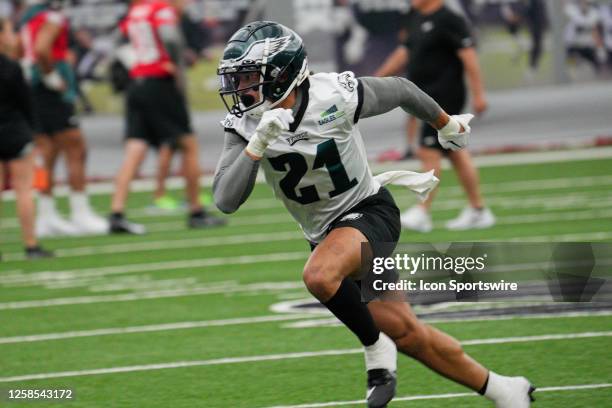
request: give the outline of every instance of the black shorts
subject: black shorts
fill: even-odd
[[[377,193],[363,200],[349,210],[340,215],[328,226],[327,234],[336,228],[349,227],[357,229],[366,237],[369,243],[369,248],[362,247],[362,266],[371,265],[371,257],[388,257],[392,255],[399,239],[401,230],[400,217],[400,211],[391,194],[385,187],[381,187]],[[393,269],[384,272],[383,277],[385,281],[396,281],[398,277],[397,272]],[[370,269],[362,270],[362,277],[369,275]],[[317,244],[311,243],[311,251],[315,248]],[[360,286],[362,282],[356,281]]]
[[[79,121],[76,113],[74,104],[66,101],[62,97],[61,93],[50,90],[42,86],[35,86],[32,90],[32,107],[34,119],[34,132],[41,134],[45,134],[50,136],[63,131],[79,127]]]
[[[441,146],[438,141],[437,134],[437,130],[427,123],[423,123],[420,136],[420,146],[439,150],[446,155],[449,151]],[[463,93],[455,98],[446,97],[446,98],[435,99],[444,111],[450,115],[456,115],[461,113],[465,105],[465,94]]]
[[[0,161],[12,161],[24,157],[30,150],[32,146],[32,132],[26,121],[12,121],[0,124]]]
[[[186,100],[176,86],[173,78],[149,78],[133,80],[128,89],[126,100],[126,139],[132,138],[144,140],[150,145],[156,147],[163,145],[168,145],[175,148],[180,137],[192,134],[192,130]]]

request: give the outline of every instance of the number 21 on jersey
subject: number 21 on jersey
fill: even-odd
[[[286,176],[278,183],[286,197],[303,205],[309,204],[321,200],[315,184],[299,188],[299,193],[296,188],[302,178],[308,170],[308,166],[305,158],[299,153],[292,152],[283,154],[279,156],[268,159],[274,169],[281,172],[287,172]],[[324,167],[328,170],[331,179],[334,187],[329,193],[330,199],[349,190],[358,184],[356,177],[350,180],[343,164],[336,143],[331,139],[317,145],[317,153],[313,165],[313,170]]]

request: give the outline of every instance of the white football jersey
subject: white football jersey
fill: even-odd
[[[377,193],[381,185],[375,180],[369,167],[361,134],[355,122],[359,114],[361,99],[357,81],[352,72],[337,73],[320,73],[311,75],[303,85],[307,90],[298,110],[294,113],[295,121],[289,131],[283,132],[276,142],[268,146],[260,165],[264,172],[267,183],[271,185],[275,193],[301,227],[308,240],[317,243],[325,237],[329,223],[367,197]],[[246,114],[239,118],[229,113],[222,124],[227,131],[232,131],[248,141],[255,131],[259,121]]]
[[[584,14],[579,5],[570,3],[565,7],[565,12],[568,19],[565,36],[566,44],[570,46],[589,48],[595,48],[595,41],[593,34],[600,20],[600,17],[597,9],[591,6]]]

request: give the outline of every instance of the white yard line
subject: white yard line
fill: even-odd
[[[472,392],[473,393],[455,393],[420,395],[400,397],[394,397],[393,402],[445,399],[473,397],[480,396],[476,393]],[[590,384],[563,386],[541,387],[537,388],[536,393],[549,392],[586,390],[608,388],[612,387],[612,383],[603,383],[601,384]],[[270,407],[268,408],[318,408],[355,405],[362,405],[366,403],[366,400],[354,400],[350,401],[340,401],[313,403],[294,405],[286,405]]]
[[[198,259],[144,263],[90,268],[82,268],[54,271],[42,271],[24,274],[20,273],[14,274],[0,274],[0,284],[27,283],[38,284],[50,281],[57,281],[98,277],[145,272],[163,271],[164,270],[198,268],[219,266],[249,264],[254,263],[279,262],[298,260],[306,260],[310,253],[303,251],[296,251],[292,252],[284,252],[255,255],[234,256]]]
[[[201,328],[279,322],[298,320],[298,322],[285,324],[281,327],[288,328],[342,327],[342,323],[335,318],[317,318],[311,313],[288,313],[272,315],[214,320],[190,321],[138,326],[117,327],[75,331],[46,333],[6,337],[0,337],[0,344],[16,344],[25,343],[111,335],[119,335],[149,332],[160,332]],[[452,319],[435,319],[421,318],[422,321],[433,324],[448,323],[479,322],[515,320],[572,318],[585,317],[603,317],[612,315],[612,311],[585,311],[583,312],[567,312],[555,314],[536,314],[505,316],[475,317]],[[322,316],[328,316],[329,312],[323,312]]]
[[[504,193],[526,191],[542,191],[559,189],[593,187],[598,186],[603,188],[612,185],[612,176],[606,175],[599,176],[587,176],[533,180],[517,181],[511,181],[499,183],[483,183],[481,186],[482,190],[489,195]],[[277,208],[281,208],[281,202],[273,198],[258,198],[247,201],[240,213],[232,217],[234,225],[252,225],[249,219],[258,217],[249,217],[242,222],[236,221],[244,211]],[[136,219],[142,217],[175,217],[182,212],[154,212],[149,209],[135,209],[129,211],[129,215]],[[18,218],[6,218],[2,220],[2,229],[15,229],[19,227]],[[462,187],[456,186],[443,188],[441,194],[447,195],[463,195]],[[177,223],[183,227],[184,223]]]
[[[600,147],[596,148],[562,150],[499,154],[474,157],[474,164],[479,167],[495,167],[525,164],[534,164],[554,162],[566,162],[612,158],[612,147]],[[420,164],[416,159],[408,162],[377,164],[372,162],[371,166],[375,174],[389,170],[408,169],[419,170]],[[93,194],[108,194],[114,191],[114,184],[110,182],[96,182],[88,184],[88,193]],[[155,179],[134,180],[131,185],[131,191],[144,192],[153,191],[155,187]],[[176,189],[185,187],[182,177],[170,177],[166,183],[168,189]],[[55,190],[56,196],[67,196],[69,191],[68,186],[58,186]],[[201,185],[205,187],[211,187],[214,178],[210,175],[201,178]],[[7,200],[15,200],[14,191],[8,191],[2,196]],[[257,179],[257,183],[265,183],[261,173]],[[448,162],[443,167],[448,168]]]
[[[12,310],[59,306],[133,301],[206,295],[218,294],[242,293],[268,291],[284,291],[288,290],[299,289],[303,287],[303,282],[299,281],[293,282],[278,282],[258,283],[242,285],[237,284],[212,285],[187,288],[137,292],[135,293],[112,295],[86,296],[32,300],[26,300],[0,303],[0,311],[5,310]]]
[[[259,243],[305,239],[303,234],[293,228],[293,231],[281,231],[270,233],[257,233],[210,237],[200,237],[188,239],[172,239],[157,241],[147,241],[93,246],[89,246],[60,249],[54,251],[57,257],[78,257],[90,255],[97,255],[126,253],[138,251],[155,251],[173,249],[201,248],[215,246]],[[25,258],[21,252],[7,253],[3,255],[3,259],[8,260],[17,260]]]
[[[220,327],[225,326],[277,322],[301,319],[311,317],[309,314],[288,314],[284,315],[273,315],[214,320],[198,321],[191,321],[161,324],[136,326],[107,328],[88,330],[64,332],[39,334],[31,335],[7,337],[0,338],[0,344],[12,344],[44,341],[99,336],[128,334],[150,332],[169,331],[211,327]]]
[[[79,247],[54,250],[57,257],[71,257],[108,254],[125,253],[136,251],[153,251],[171,249],[180,249],[206,247],[222,245],[236,245],[241,244],[296,240],[304,239],[303,235],[293,227],[291,231],[279,231],[271,233],[248,233],[215,237],[201,237],[189,239],[183,239],[156,241],[150,241]],[[497,220],[497,225],[524,224],[560,221],[568,222],[582,220],[612,218],[612,209],[606,208],[604,209],[588,210],[569,212],[562,212],[527,214],[512,216],[500,216]],[[3,253],[3,259],[7,261],[23,260],[25,255],[21,252]],[[266,216],[266,224],[278,221],[278,216]],[[445,221],[436,222],[437,227],[442,228]],[[289,219],[285,224],[293,226],[294,222]],[[594,239],[607,239],[607,234],[602,237]],[[184,228],[183,224],[177,224],[180,229]],[[600,233],[595,233],[596,237]]]
[[[567,312],[551,314],[532,314],[518,315],[498,316],[476,317],[463,318],[431,319],[422,316],[419,320],[432,324],[475,322],[504,321],[512,320],[541,319],[555,319],[562,318],[585,317],[612,316],[612,311],[586,311],[582,312]],[[328,318],[316,318],[311,313],[308,320],[300,320],[296,322],[288,323],[281,326],[284,328],[291,328],[298,329],[324,327],[343,327],[342,323],[334,317]],[[324,316],[328,314],[321,314]]]
[[[0,383],[17,382],[48,379],[119,373],[148,371],[165,369],[232,364],[266,361],[272,361],[327,356],[335,356],[351,354],[359,354],[364,351],[360,349],[341,349],[291,353],[222,358],[207,360],[183,361],[153,364],[104,368],[85,370],[31,374],[16,376],[0,377]],[[590,332],[533,336],[525,336],[496,339],[481,339],[471,340],[461,343],[469,346],[495,344],[503,344],[521,342],[592,338],[612,336],[612,331],[605,332]]]

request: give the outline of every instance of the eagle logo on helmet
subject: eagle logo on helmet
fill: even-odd
[[[288,35],[280,38],[267,39],[258,41],[252,44],[244,53],[244,54],[234,60],[234,63],[241,60],[261,61],[265,58],[270,58],[285,50],[292,40]]]

